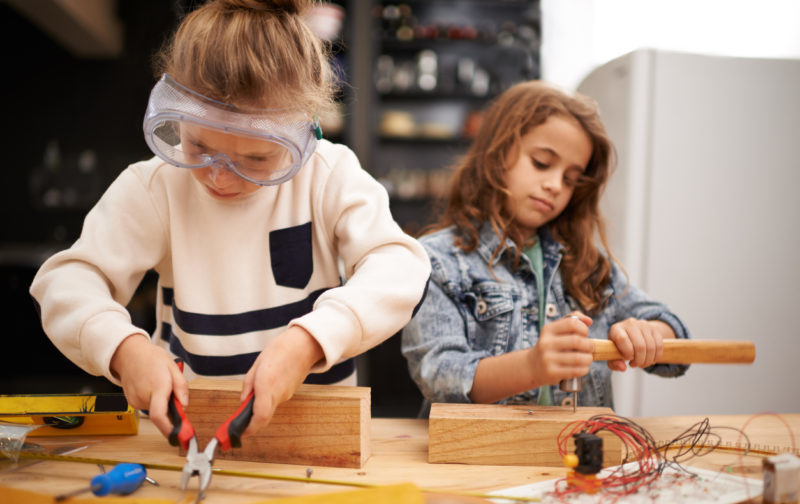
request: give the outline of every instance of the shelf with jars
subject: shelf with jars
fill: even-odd
[[[385,184],[393,201],[393,209],[403,207],[398,220],[410,232],[422,228],[433,218],[431,201],[443,196],[450,168],[465,153],[480,125],[483,112],[489,101],[517,82],[539,77],[539,51],[541,28],[541,14],[538,0],[428,0],[403,2],[377,2],[372,9],[373,51],[370,167],[374,175]],[[414,216],[413,207],[419,207],[418,215]]]

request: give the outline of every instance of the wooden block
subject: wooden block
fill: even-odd
[[[354,468],[361,468],[370,455],[370,388],[364,387],[302,384],[290,400],[278,406],[270,423],[257,433],[242,438],[242,447],[227,452],[217,449],[217,458],[236,460]],[[200,449],[203,450],[218,428],[240,405],[241,381],[219,380],[202,378],[190,382],[190,400],[186,413],[196,432]]]
[[[433,463],[456,463],[490,465],[524,465],[554,467],[564,467],[563,459],[558,451],[557,440],[559,435],[566,426],[575,420],[586,420],[597,414],[614,414],[610,408],[579,407],[574,414],[572,407],[516,405],[452,404],[434,403],[429,418],[429,433],[428,462]],[[603,439],[603,467],[620,464],[622,444],[617,436],[604,431],[597,434]],[[568,443],[568,453],[574,453],[574,443],[571,438]]]

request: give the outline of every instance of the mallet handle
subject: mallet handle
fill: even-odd
[[[657,363],[685,364],[696,363],[752,363],[755,359],[755,345],[749,341],[715,340],[668,339],[663,342],[663,356]],[[594,339],[594,345],[593,360],[597,361],[621,359],[622,357],[614,343],[608,340]]]

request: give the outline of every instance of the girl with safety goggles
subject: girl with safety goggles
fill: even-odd
[[[131,406],[149,410],[150,418],[165,436],[172,430],[166,407],[172,393],[185,405],[188,400],[187,380],[197,375],[243,379],[242,399],[255,392],[253,414],[248,433],[265,426],[279,403],[289,399],[302,382],[356,384],[353,358],[398,332],[409,320],[423,297],[431,266],[420,244],[400,230],[390,214],[386,192],[360,165],[351,150],[323,139],[316,117],[332,109],[335,84],[323,42],[303,22],[310,0],[211,0],[187,15],[157,58],[158,80],[151,93],[143,121],[145,140],[156,156],[125,168],[86,217],[80,240],[44,263],[30,289],[40,307],[44,330],[65,355],[92,375],[103,375],[122,387]],[[133,325],[125,308],[146,271],[157,272],[156,329],[152,335]],[[174,362],[177,356],[186,363],[183,373]]]

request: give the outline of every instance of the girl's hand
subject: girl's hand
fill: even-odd
[[[183,406],[188,405],[188,384],[173,358],[162,348],[155,345],[143,334],[131,334],[119,345],[112,358],[110,367],[113,373],[119,377],[127,401],[133,408],[149,410],[149,417],[163,435],[167,437],[172,429],[172,424],[167,415],[168,402],[173,391]]]
[[[544,326],[536,345],[530,349],[529,355],[535,383],[539,386],[557,383],[562,380],[586,375],[593,360],[592,354],[595,346],[588,340],[588,328],[592,323],[592,319],[579,312],[574,312],[568,316]]]
[[[304,329],[294,325],[279,335],[264,348],[244,378],[241,400],[245,400],[251,391],[255,390],[255,399],[252,418],[244,434],[253,434],[268,424],[278,405],[290,399],[305,379],[313,365],[324,357],[322,349],[317,341]]]
[[[651,321],[629,318],[611,326],[608,336],[609,340],[613,341],[624,358],[607,362],[610,369],[624,372],[627,368],[625,361],[632,367],[644,368],[653,365],[661,359],[663,352],[663,338],[675,338],[674,333],[669,325],[661,321]]]

